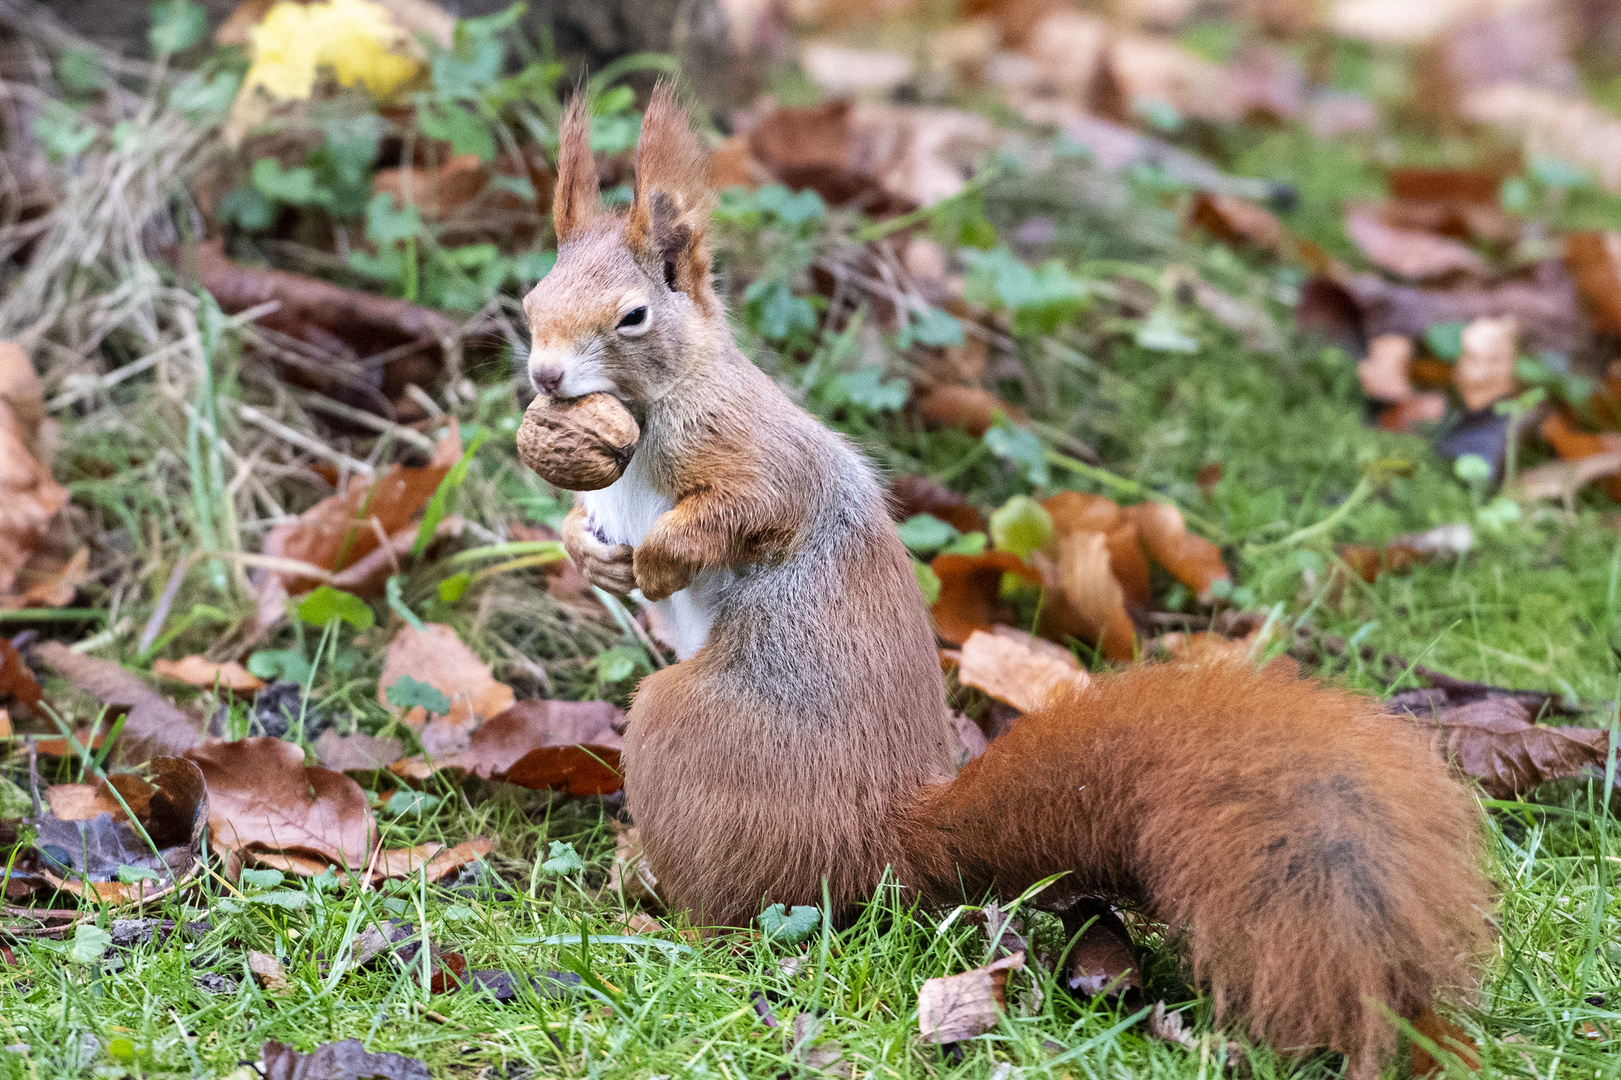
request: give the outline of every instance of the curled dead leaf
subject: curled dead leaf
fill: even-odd
[[[134,763],[153,755],[178,755],[193,746],[201,734],[200,724],[134,675],[114,663],[76,653],[60,642],[42,642],[32,652],[55,669],[77,689],[107,706],[126,710],[124,724],[117,749],[118,760]]]
[[[1248,245],[1273,254],[1281,253],[1288,236],[1281,222],[1269,210],[1231,195],[1201,191],[1195,198],[1190,216],[1191,222],[1207,231],[1230,246],[1239,247]]]
[[[1414,351],[1413,340],[1402,335],[1386,334],[1375,338],[1369,345],[1367,358],[1358,363],[1358,375],[1365,396],[1374,401],[1398,403],[1411,397],[1415,392],[1410,375]]]
[[[161,658],[153,662],[154,674],[174,679],[192,686],[210,689],[215,688],[243,692],[252,692],[263,688],[266,684],[237,662],[212,662],[199,655],[190,655],[176,661]]]
[[[1424,280],[1458,274],[1485,277],[1490,269],[1484,258],[1472,249],[1457,240],[1410,228],[1403,228],[1387,223],[1377,208],[1360,207],[1347,214],[1345,225],[1347,235],[1369,261],[1394,275],[1413,280]]]
[[[945,385],[929,390],[916,400],[917,413],[926,422],[935,426],[960,428],[977,437],[983,436],[1001,417],[1021,425],[1026,419],[1022,411],[979,386]]]
[[[920,987],[918,1005],[920,1035],[923,1041],[942,1044],[957,1042],[980,1035],[995,1028],[1005,1007],[1006,984],[1010,972],[1024,968],[1024,954],[1020,951],[989,964],[957,975],[929,979]]]
[[[1566,236],[1565,262],[1594,320],[1595,328],[1603,333],[1621,334],[1621,232],[1587,232],[1577,231]]]
[[[1125,512],[1135,521],[1144,544],[1151,556],[1184,585],[1203,603],[1209,603],[1212,586],[1218,581],[1231,579],[1218,545],[1187,531],[1186,522],[1180,510],[1167,503],[1147,502],[1125,508]]]
[[[437,689],[450,702],[448,713],[429,720],[428,710],[422,705],[411,706],[404,720],[420,732],[425,753],[434,758],[465,748],[474,729],[481,722],[510,708],[516,699],[511,687],[494,679],[490,668],[457,635],[454,629],[444,624],[428,623],[420,630],[408,625],[402,626],[388,648],[378,686],[378,701],[388,707],[389,692],[403,676]]]
[[[940,593],[931,610],[938,632],[943,639],[954,644],[963,644],[975,630],[989,631],[996,624],[1005,621],[1006,604],[999,598],[1003,574],[1012,573],[1035,585],[1044,584],[1040,571],[1008,552],[989,551],[978,555],[939,555],[929,564],[940,581]]]
[[[376,843],[376,829],[365,793],[345,774],[304,764],[304,753],[297,745],[264,736],[229,742],[213,742],[193,749],[186,755],[201,769],[209,790],[211,835],[215,846],[247,852],[260,861],[302,874],[316,874],[330,865],[354,869],[365,865]]]
[[[1007,627],[998,627],[994,633],[975,630],[963,645],[958,662],[958,680],[1024,712],[1033,712],[1055,697],[1082,689],[1090,683],[1090,678],[1069,652],[1058,646]]]
[[[353,477],[341,493],[323,499],[292,522],[275,526],[266,537],[264,554],[304,562],[324,570],[340,571],[363,560],[394,534],[404,529],[414,515],[424,506],[462,453],[461,441],[454,428],[440,443],[428,466],[411,467],[395,464],[377,478]],[[320,581],[290,573],[267,572],[267,578],[277,578],[288,592],[295,595],[315,587]]]
[[[1502,696],[1489,696],[1480,700],[1420,714],[1418,720],[1434,723],[1443,752],[1467,775],[1477,779],[1487,794],[1496,799],[1510,799],[1527,793],[1545,781],[1582,776],[1603,777],[1609,746],[1607,731],[1577,727],[1551,727],[1532,724],[1530,711],[1518,699]]]
[[[1454,367],[1454,384],[1469,411],[1477,411],[1512,395],[1515,389],[1514,362],[1517,351],[1517,321],[1512,315],[1495,318],[1483,317],[1471,321],[1462,333],[1462,351]]]
[[[1112,568],[1108,538],[1104,533],[1075,532],[1059,537],[1056,571],[1059,586],[1068,607],[1079,623],[1080,636],[1097,645],[1107,659],[1125,661],[1134,660],[1136,653],[1135,628],[1125,605],[1125,593]]]

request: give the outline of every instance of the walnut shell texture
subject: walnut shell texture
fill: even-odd
[[[520,457],[527,466],[556,487],[574,491],[589,491],[608,487],[620,477],[631,460],[640,433],[635,417],[614,397],[605,393],[593,393],[577,399],[557,399],[539,393],[527,408],[516,438]]]

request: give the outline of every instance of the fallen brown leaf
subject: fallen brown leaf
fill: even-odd
[[[260,1052],[264,1080],[401,1080],[429,1080],[431,1074],[426,1064],[417,1059],[394,1053],[368,1053],[359,1039],[321,1044],[311,1053],[303,1053],[279,1042],[267,1041]]]
[[[1135,627],[1125,606],[1126,594],[1112,568],[1108,536],[1098,532],[1075,532],[1059,537],[1056,564],[1057,583],[1069,609],[1079,622],[1079,637],[1097,645],[1109,660],[1130,661],[1137,655]],[[1061,625],[1055,617],[1051,629],[1076,633],[1074,628]]]
[[[1005,991],[1009,973],[1024,967],[1024,953],[1015,953],[985,966],[952,976],[928,979],[920,988],[918,1003],[920,1036],[924,1041],[943,1044],[957,1042],[980,1035],[995,1028],[1005,1007]]]
[[[292,989],[278,958],[270,954],[249,950],[247,954],[247,962],[249,969],[262,988],[273,994],[283,994],[290,993]]]
[[[1380,268],[1407,279],[1424,280],[1458,274],[1484,277],[1490,270],[1483,256],[1456,240],[1417,230],[1397,227],[1387,223],[1376,208],[1360,207],[1346,214],[1345,232],[1366,258]]]
[[[929,564],[940,581],[940,594],[931,611],[940,636],[946,641],[960,645],[976,630],[990,631],[993,626],[1006,620],[1007,607],[999,597],[1003,574],[1014,573],[1034,585],[1044,584],[1041,572],[1009,552],[988,551],[978,555],[939,555]]]
[[[1462,333],[1462,352],[1454,366],[1454,383],[1466,407],[1471,411],[1477,411],[1512,395],[1515,389],[1514,362],[1517,351],[1517,322],[1512,315],[1497,318],[1483,317],[1471,321]]]
[[[900,474],[892,477],[890,491],[890,506],[893,519],[897,522],[902,522],[916,515],[926,513],[945,521],[964,533],[987,530],[988,524],[983,514],[969,502],[967,498],[937,482],[915,474]]]
[[[115,774],[95,785],[60,785],[46,792],[51,811],[29,822],[35,828],[41,875],[54,886],[74,895],[112,904],[149,901],[169,892],[194,872],[201,854],[202,830],[209,817],[209,801],[201,773],[191,762],[175,757],[158,757],[149,762],[150,781],[134,774]],[[158,877],[125,882],[117,879],[124,866],[149,871]],[[118,798],[136,815],[133,823]]]
[[[414,706],[405,714],[405,721],[419,731],[425,753],[436,758],[464,748],[477,724],[510,708],[516,699],[511,687],[494,679],[491,669],[457,636],[450,626],[428,622],[422,630],[403,625],[388,648],[378,686],[378,702],[389,707],[388,692],[400,678],[407,676],[438,689],[451,702],[448,714],[431,718],[424,706]]]
[[[737,118],[737,130],[747,137],[750,155],[785,185],[812,188],[834,205],[858,201],[874,211],[908,210],[959,194],[987,153],[1001,141],[996,128],[986,118],[958,110],[917,106],[842,101],[806,108],[772,107]]]
[[[395,464],[377,478],[353,477],[343,492],[323,499],[292,522],[275,526],[267,535],[263,549],[266,555],[297,560],[325,570],[339,571],[358,563],[379,547],[385,539],[405,529],[413,516],[424,506],[463,451],[455,426],[440,443],[430,463],[420,468]],[[313,589],[321,581],[288,573],[269,572],[263,580],[277,577],[284,588],[293,595]]]
[[[1402,335],[1386,334],[1375,338],[1369,345],[1367,358],[1359,362],[1357,371],[1364,395],[1374,401],[1399,403],[1413,396],[1415,392],[1410,375],[1414,349],[1412,340]]]
[[[979,386],[945,385],[929,390],[916,399],[915,405],[919,416],[927,423],[939,427],[958,427],[977,437],[982,437],[1001,417],[1020,425],[1027,420],[1022,411]]]
[[[1596,330],[1608,334],[1621,334],[1621,232],[1587,232],[1577,231],[1566,236],[1565,262],[1593,318]]]
[[[244,851],[262,862],[300,873],[317,873],[329,864],[344,868],[364,867],[376,843],[376,831],[371,811],[361,787],[343,773],[304,765],[304,753],[298,746],[274,738],[256,737],[230,742],[214,742],[192,749],[187,755],[201,769],[209,790],[211,835],[216,846]]]
[[[1182,513],[1175,507],[1166,503],[1144,502],[1123,509],[1134,520],[1149,554],[1197,597],[1201,603],[1208,603],[1214,582],[1231,579],[1217,544],[1188,532]]]
[[[42,689],[16,649],[8,640],[0,637],[0,702],[4,702],[30,710],[39,704],[43,695]]]
[[[1509,83],[1480,89],[1467,95],[1459,106],[1464,119],[1497,128],[1521,139],[1527,153],[1556,157],[1582,168],[1591,169],[1607,192],[1621,191],[1621,119],[1593,102],[1541,87]]]
[[[1581,776],[1602,776],[1608,751],[1608,736],[1604,730],[1576,727],[1549,727],[1532,724],[1530,711],[1519,700],[1497,696],[1419,714],[1419,720],[1434,723],[1444,752],[1467,775],[1477,779],[1490,797],[1507,800],[1528,793],[1544,781]]]
[[[107,706],[126,710],[124,725],[117,749],[118,760],[132,764],[157,755],[179,755],[194,745],[201,734],[200,724],[132,674],[115,663],[77,654],[60,642],[43,642],[34,647],[33,654],[41,658],[77,689]]]
[[[482,836],[448,848],[436,841],[401,849],[386,849],[378,853],[373,868],[373,880],[415,878],[422,873],[430,883],[439,881],[472,862],[488,855],[492,848],[491,842]]]
[[[624,714],[610,703],[603,701],[576,702],[549,700],[526,700],[517,703],[482,724],[473,734],[465,751],[452,762],[482,778],[509,773],[529,752],[537,749],[588,746],[620,750],[623,745],[618,729]]]
[[[1150,568],[1136,519],[1110,500],[1095,494],[1065,491],[1044,500],[1042,505],[1053,518],[1055,533],[1058,537],[1087,532],[1104,533],[1106,540],[1110,571],[1121,585],[1127,605],[1146,609],[1151,600]]]
[[[1056,645],[1004,627],[998,627],[994,633],[975,630],[963,645],[958,661],[958,680],[1024,712],[1035,711],[1056,696],[1084,688],[1091,679],[1069,653]]]
[[[479,196],[489,184],[493,171],[475,154],[459,154],[432,169],[410,166],[379,169],[373,176],[373,192],[393,195],[397,205],[413,202],[426,220],[440,221],[454,214]]]
[[[1228,245],[1238,247],[1248,245],[1272,254],[1281,254],[1287,240],[1287,234],[1281,222],[1269,210],[1236,197],[1219,193],[1201,192],[1195,198],[1190,216],[1191,223],[1205,229]]]
[[[58,589],[47,588],[35,596],[27,595],[43,574],[24,574],[32,558],[48,553],[53,517],[68,503],[69,493],[53,479],[48,465],[38,458],[44,409],[41,385],[26,354],[11,342],[0,342],[0,608],[41,605],[60,606],[72,600],[71,590],[63,600]]]
[[[526,754],[509,768],[504,778],[507,782],[535,790],[559,789],[574,797],[604,795],[620,790],[623,786],[623,777],[619,767],[620,751],[614,748],[581,746],[539,747]]]
[[[360,733],[344,735],[330,728],[321,733],[313,745],[318,761],[325,767],[340,772],[371,772],[385,769],[400,757],[404,747],[401,740],[393,736],[381,738]]]
[[[216,688],[242,692],[254,692],[267,685],[236,661],[220,663],[209,661],[199,655],[189,655],[177,661],[160,658],[153,663],[154,674],[174,679],[192,686],[211,689]]]

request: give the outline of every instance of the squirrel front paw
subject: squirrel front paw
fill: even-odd
[[[633,557],[633,549],[630,545],[609,543],[599,538],[592,528],[582,506],[575,506],[564,520],[561,533],[566,552],[575,566],[590,583],[616,596],[627,596],[637,585]]]
[[[659,601],[686,588],[691,584],[700,568],[698,561],[682,555],[665,531],[655,527],[634,550],[634,572],[636,585],[648,601]]]

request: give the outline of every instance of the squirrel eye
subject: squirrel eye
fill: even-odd
[[[622,316],[616,325],[616,329],[627,335],[634,335],[645,331],[648,325],[648,309],[645,305],[636,307]]]

